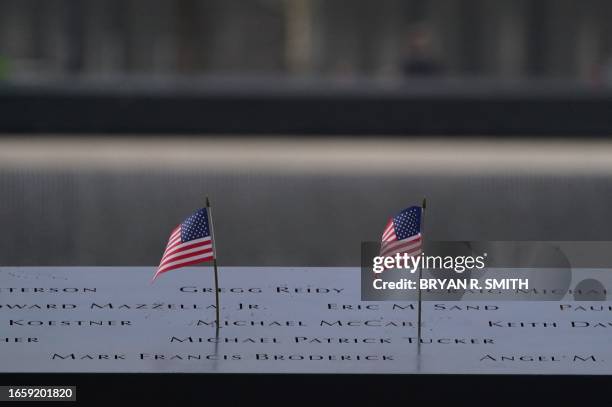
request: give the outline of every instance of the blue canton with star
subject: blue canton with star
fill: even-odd
[[[420,233],[422,207],[413,206],[403,210],[393,218],[394,230],[398,240],[403,240]]]
[[[183,243],[198,239],[204,238],[210,236],[210,231],[209,227],[208,214],[206,208],[201,208],[188,217],[181,225],[181,240]]]

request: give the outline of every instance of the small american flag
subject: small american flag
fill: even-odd
[[[419,255],[422,250],[421,224],[422,208],[418,206],[413,206],[403,210],[389,220],[382,235],[380,256],[393,256],[398,253],[401,254],[406,253],[410,255]]]
[[[155,274],[153,280],[163,273],[171,270],[212,260],[214,259],[214,253],[213,242],[210,229],[209,214],[207,208],[203,208],[197,210],[182,223],[175,228],[171,234],[159,265]]]

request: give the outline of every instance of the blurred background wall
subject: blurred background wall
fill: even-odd
[[[415,75],[476,76],[483,78],[518,79],[530,77],[553,78],[599,84],[605,83],[610,79],[612,48],[612,3],[605,0],[254,0],[247,1],[227,0],[0,0],[0,54],[3,76],[7,78],[40,78],[67,75],[243,75],[282,74],[306,76],[369,76],[387,78]]]
[[[605,86],[612,82],[612,2],[601,0],[0,0],[0,265],[156,265],[171,229],[210,195],[214,204],[222,265],[357,265],[361,240],[377,240],[389,216],[428,197],[427,234],[434,240],[612,240],[612,141],[612,88]]]

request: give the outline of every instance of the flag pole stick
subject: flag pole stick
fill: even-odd
[[[215,287],[216,318],[216,328],[218,333],[220,326],[220,315],[219,292],[218,277],[217,260],[216,243],[216,239],[214,235],[214,227],[213,223],[212,210],[208,196],[206,198],[206,206],[208,213],[210,224],[210,228],[213,252],[214,279]]]
[[[422,292],[421,288],[420,283],[422,276],[422,263],[419,269],[419,273],[418,282],[419,286],[418,291],[418,318],[417,325],[418,333],[417,337],[418,349],[420,350],[421,339],[421,335],[422,327],[421,329],[422,319]],[[426,205],[426,198],[423,198],[422,204],[421,221],[420,230],[421,234],[421,238],[423,241],[422,247],[424,248],[424,221]]]

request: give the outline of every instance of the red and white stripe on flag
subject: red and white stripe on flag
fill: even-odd
[[[382,234],[380,256],[393,256],[396,254],[401,254],[406,253],[412,256],[419,255],[422,250],[422,237],[420,232],[405,239],[398,240],[395,230],[393,219],[392,217],[387,224]]]
[[[213,244],[211,236],[207,236],[202,238],[183,242],[181,238],[181,224],[172,231],[165,250],[161,259],[153,280],[159,275],[165,272],[187,266],[209,261],[214,259]]]

